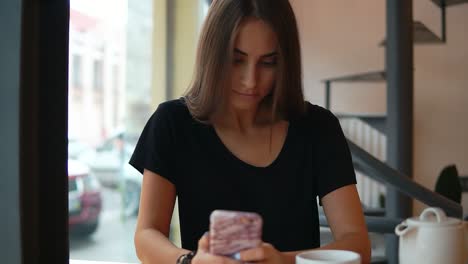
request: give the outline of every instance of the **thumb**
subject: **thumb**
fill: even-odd
[[[208,253],[209,251],[209,236],[207,231],[200,239],[198,243],[198,251],[205,253]]]

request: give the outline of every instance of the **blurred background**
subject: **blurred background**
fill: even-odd
[[[138,262],[134,250],[133,239],[141,187],[141,175],[129,165],[128,161],[144,125],[159,103],[181,96],[191,80],[198,34],[209,7],[209,0],[93,0],[71,0],[70,21],[69,77],[69,195],[70,259]],[[302,48],[305,99],[319,105],[326,106],[324,81],[355,76],[377,78],[370,82],[338,81],[332,87],[330,109],[340,117],[345,135],[380,160],[386,160],[386,134],[364,121],[363,117],[385,118],[387,106],[385,81],[377,79],[385,68],[385,48],[381,43],[385,39],[386,1],[365,0],[333,1],[290,0],[297,16]],[[456,164],[463,180],[468,173],[468,146],[463,139],[468,133],[466,101],[468,97],[468,81],[466,73],[468,66],[468,33],[465,29],[468,24],[468,3],[447,9],[447,41],[440,42],[440,12],[434,0],[414,0],[413,17],[423,25],[423,34],[434,34],[439,40],[420,43],[414,47],[414,128],[413,179],[432,190],[443,168],[451,164]],[[381,210],[385,206],[386,188],[357,170],[358,188],[364,206]],[[181,245],[176,210],[171,225],[171,239],[176,245]],[[374,255],[383,255],[383,237],[372,234]],[[330,232],[322,228],[322,239],[324,243],[332,238]],[[413,214],[419,214],[424,205],[414,201]],[[468,210],[468,195],[464,193],[462,204]]]
[[[144,125],[159,103],[167,99],[180,96],[190,80],[195,56],[196,41],[198,33],[210,3],[204,0],[176,1],[128,0],[72,0],[70,4],[69,75],[69,148],[69,199],[70,259],[137,262],[133,242],[142,178],[141,174],[127,164]],[[175,219],[171,225],[171,240],[180,246],[178,223]]]

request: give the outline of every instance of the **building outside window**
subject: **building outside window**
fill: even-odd
[[[69,219],[70,237],[70,258],[76,260],[107,261],[138,263],[134,248],[133,239],[137,218],[142,175],[127,164],[144,125],[159,103],[169,99],[180,97],[189,83],[193,67],[198,32],[209,5],[207,0],[175,0],[171,1],[151,0],[71,0],[70,4],[69,91]],[[177,211],[175,211],[171,227],[170,240],[180,247],[180,236]],[[170,48],[166,43],[174,43]]]
[[[72,77],[72,88],[77,89],[81,89],[83,85],[82,66],[82,59],[80,55],[76,54],[75,53],[72,57],[72,64],[71,68],[72,70],[72,74],[71,79]]]
[[[102,60],[95,60],[93,64],[93,87],[96,92],[100,92],[103,88],[103,64]]]

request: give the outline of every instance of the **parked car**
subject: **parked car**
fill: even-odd
[[[98,179],[103,186],[113,188],[118,188],[120,185],[123,178],[121,174],[124,169],[125,164],[127,164],[134,147],[124,139],[125,135],[124,132],[117,132],[107,138],[95,148],[83,147],[85,144],[75,140],[69,140],[69,156],[74,155],[76,158],[85,163],[90,167],[91,171]]]
[[[89,166],[91,174],[95,175],[96,177],[103,186],[120,190],[122,195],[122,205],[123,215],[127,217],[134,216],[138,214],[140,195],[141,190],[142,176],[138,171],[128,164],[129,160],[134,148],[134,145],[124,140],[125,136],[124,132],[119,132],[111,136],[105,140],[95,149],[91,148],[79,140],[73,138],[69,140],[69,158],[77,159]]]
[[[74,137],[72,137],[68,139],[68,158],[76,160],[80,158],[84,153],[93,151],[91,147],[89,145]]]
[[[90,173],[90,169],[83,163],[69,158],[68,163],[68,179],[69,193],[68,197],[69,217],[69,225],[70,235],[88,236],[92,234],[97,230],[102,207],[101,188],[99,183],[95,176]]]

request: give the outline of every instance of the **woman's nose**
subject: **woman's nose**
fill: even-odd
[[[242,78],[241,83],[242,81],[243,86],[248,89],[253,89],[255,86],[256,85],[257,73],[256,65],[253,65],[250,64],[246,65],[243,71]]]

